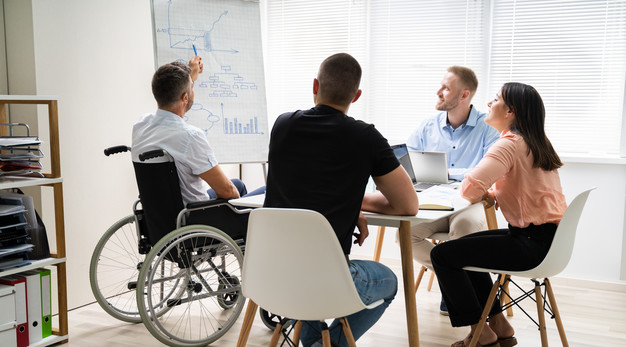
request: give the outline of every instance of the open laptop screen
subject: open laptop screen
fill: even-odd
[[[413,169],[408,151],[406,144],[399,144],[392,146],[392,148],[396,157],[399,161],[408,174],[413,184],[417,183],[415,175]]]

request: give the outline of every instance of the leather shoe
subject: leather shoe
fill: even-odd
[[[500,347],[512,347],[516,345],[517,345],[517,339],[513,336],[506,338],[498,338],[498,342],[500,343]]]
[[[472,335],[470,334],[463,340],[458,341],[452,344],[451,347],[468,347],[471,342],[472,338]],[[476,347],[503,347],[500,345],[500,341],[499,339],[491,343],[486,345],[482,345],[479,343],[476,344]]]

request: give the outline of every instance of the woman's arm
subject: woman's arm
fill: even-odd
[[[514,162],[515,152],[515,141],[513,137],[503,137],[495,143],[488,151],[475,168],[468,173],[463,180],[460,188],[461,196],[472,203],[475,203],[484,200],[493,202],[494,198],[494,194],[490,189],[494,183],[508,172],[511,168]]]

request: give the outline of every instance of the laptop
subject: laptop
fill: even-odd
[[[416,191],[420,192],[433,186],[438,185],[446,185],[450,182],[448,178],[446,152],[408,151],[405,143],[392,146],[394,154],[408,174],[412,181],[414,187]]]

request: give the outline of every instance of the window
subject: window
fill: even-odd
[[[480,1],[407,1],[389,0],[387,1],[371,1],[370,11],[369,46],[369,65],[363,68],[368,74],[369,88],[363,92],[367,97],[367,113],[363,118],[372,123],[392,142],[404,142],[421,121],[439,112],[434,108],[437,101],[436,93],[448,67],[452,65],[462,65],[472,68],[480,79],[478,92],[473,101],[480,100],[485,76],[484,69],[487,50],[487,13],[489,9]],[[480,102],[476,105],[479,110],[486,110],[485,102]]]
[[[492,35],[489,70],[490,74],[490,89],[494,94],[505,81],[517,81],[533,85],[542,96],[546,109],[546,127],[548,135],[558,152],[617,154],[619,152],[626,67],[626,1],[568,0],[553,0],[494,1]]]
[[[531,84],[540,92],[546,105],[548,135],[559,153],[619,153],[626,79],[626,0],[435,0],[431,1],[397,0],[267,0],[265,4],[266,14],[266,70],[270,123],[278,114],[312,106],[312,81],[322,60],[329,55],[338,52],[349,52],[360,62],[363,68],[362,97],[348,112],[351,116],[373,123],[392,142],[403,142],[420,121],[435,114],[436,90],[449,65],[463,65],[473,68],[479,79],[479,89],[472,103],[481,111],[486,111],[488,102],[504,82],[515,81]]]
[[[367,39],[365,35],[367,18],[367,2],[356,0],[317,0],[313,1],[291,0],[271,0],[266,2],[266,24],[265,58],[268,107],[268,117],[270,124],[281,113],[294,111],[298,109],[307,109],[313,106],[313,80],[316,76],[320,63],[329,55],[340,52],[350,53],[361,63],[362,67],[367,65],[366,47]],[[350,113],[363,114],[363,103],[360,101],[351,108]]]

